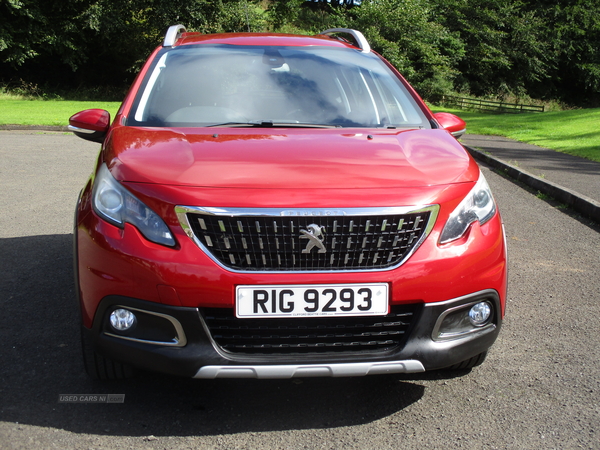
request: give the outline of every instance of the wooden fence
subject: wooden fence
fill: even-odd
[[[476,99],[445,95],[442,100],[444,104],[456,106],[462,109],[476,109],[484,111],[488,111],[508,113],[542,112],[544,112],[544,106],[528,105]]]

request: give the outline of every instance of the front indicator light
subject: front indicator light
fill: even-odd
[[[149,241],[168,246],[175,246],[175,241],[169,229],[163,220],[153,211],[121,185],[118,181],[114,179],[106,165],[102,164],[98,171],[94,184],[93,193],[93,206],[96,213],[105,220],[114,225],[123,228],[126,222],[134,225]]]
[[[490,188],[481,171],[479,178],[475,186],[452,213],[444,227],[440,239],[440,244],[445,244],[458,239],[463,236],[471,224],[477,220],[481,226],[493,217],[496,211],[496,206]]]
[[[130,329],[134,325],[136,321],[136,317],[134,313],[126,309],[120,308],[113,311],[110,315],[110,323],[113,328],[118,331],[126,331]]]

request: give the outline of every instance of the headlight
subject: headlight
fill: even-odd
[[[483,174],[480,172],[479,179],[475,186],[458,206],[450,216],[442,232],[439,243],[444,244],[462,237],[471,224],[478,220],[481,226],[491,219],[494,215],[496,211],[496,206],[492,194]]]
[[[95,179],[93,191],[93,206],[96,213],[110,223],[123,229],[125,221],[132,224],[150,241],[167,246],[175,246],[175,241],[167,226],[159,216],[117,182],[112,176],[106,165],[102,164]]]

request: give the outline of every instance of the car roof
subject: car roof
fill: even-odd
[[[318,35],[312,36],[285,34],[267,33],[233,33],[211,34],[204,34],[193,32],[184,32],[175,42],[173,46],[176,47],[188,45],[207,44],[251,45],[262,46],[323,46],[349,48],[355,49],[358,48],[344,40],[339,39],[324,35]]]

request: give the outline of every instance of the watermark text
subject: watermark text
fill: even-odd
[[[125,394],[59,394],[58,402],[61,403],[124,403]]]

